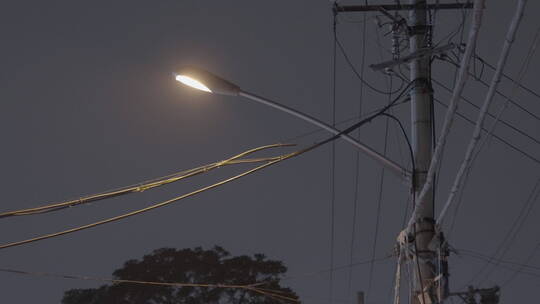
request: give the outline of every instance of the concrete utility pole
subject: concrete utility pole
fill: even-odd
[[[406,23],[406,31],[409,41],[409,54],[403,57],[393,55],[398,58],[371,66],[374,70],[391,69],[393,66],[408,63],[410,71],[410,80],[413,84],[409,93],[411,102],[411,143],[415,167],[412,176],[412,193],[415,203],[419,203],[418,198],[424,186],[432,158],[433,142],[432,100],[433,91],[431,85],[431,58],[433,54],[444,52],[456,47],[452,44],[433,49],[431,43],[431,26],[427,21],[427,10],[467,9],[474,8],[471,2],[462,3],[442,4],[441,3],[427,4],[425,0],[409,0],[409,4],[403,4],[340,6],[334,8],[336,13],[377,11],[391,20],[400,27],[402,23],[400,17],[391,15],[389,11],[409,10],[409,17]],[[447,277],[447,251],[442,233],[436,233],[435,228],[433,194],[433,189],[429,186],[423,197],[424,207],[414,211],[418,212],[413,218],[411,229],[403,231],[397,238],[401,248],[406,247],[406,258],[414,271],[412,299],[412,304],[429,304],[442,303],[449,295]]]
[[[414,84],[410,92],[411,102],[411,138],[415,167],[413,174],[414,184],[413,193],[415,200],[418,196],[424,185],[431,160],[432,150],[432,121],[431,117],[432,109],[432,89],[430,85],[430,55],[413,59],[410,63],[410,79]],[[431,187],[425,197],[426,207],[422,209],[414,226],[413,232],[415,257],[416,268],[414,280],[414,292],[413,303],[426,304],[437,302],[434,281],[436,272],[435,265],[435,252],[428,247],[435,234],[434,225],[433,191]],[[410,0],[410,4],[415,7],[409,11],[409,31],[410,53],[414,53],[428,48],[430,39],[430,29],[427,24],[426,0]]]

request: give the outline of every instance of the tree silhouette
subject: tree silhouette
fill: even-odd
[[[154,251],[140,260],[128,260],[123,267],[112,272],[114,279],[143,281],[216,284],[225,285],[247,285],[259,282],[265,282],[264,288],[280,295],[296,298],[296,294],[289,288],[280,286],[280,279],[287,269],[281,261],[269,260],[262,254],[256,254],[252,256],[245,255],[232,257],[227,251],[217,246],[210,250],[204,250],[199,247],[188,249],[161,248]],[[114,283],[97,288],[85,289],[72,289],[65,292],[62,300],[62,304],[197,304],[201,303],[218,304],[224,303],[239,304],[245,303],[264,304],[284,303],[278,298],[268,296],[249,289],[210,287],[184,287],[147,285],[124,283]]]

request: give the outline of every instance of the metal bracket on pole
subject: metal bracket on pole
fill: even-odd
[[[440,47],[423,49],[413,52],[408,55],[395,60],[386,61],[381,63],[369,65],[369,67],[376,71],[392,67],[396,65],[404,64],[409,62],[415,59],[421,58],[429,55],[443,53],[456,48],[456,44],[451,43]]]

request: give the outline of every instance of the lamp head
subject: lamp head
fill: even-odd
[[[187,66],[182,68],[174,74],[176,80],[186,85],[199,90],[211,93],[226,95],[231,95],[235,96],[239,94],[240,90],[238,86],[223,79],[209,72],[202,69],[190,66]]]

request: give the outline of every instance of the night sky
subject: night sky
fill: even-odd
[[[248,149],[278,142],[293,142],[303,146],[327,138],[324,132],[296,138],[315,129],[301,120],[242,98],[211,95],[183,87],[171,75],[179,67],[193,64],[214,72],[259,95],[265,96],[332,123],[333,44],[331,4],[328,0],[308,1],[4,1],[0,11],[1,67],[0,75],[2,108],[0,112],[2,211],[31,207],[124,186],[223,159]],[[73,234],[0,251],[0,267],[32,271],[107,277],[127,259],[138,258],[160,247],[182,248],[221,245],[234,255],[260,253],[285,262],[293,279],[287,281],[306,303],[329,303],[329,272],[315,273],[330,268],[331,144],[225,186],[136,217]],[[520,212],[540,175],[540,166],[494,138],[486,144],[473,166],[457,212],[452,206],[444,226],[452,247],[492,255],[514,223],[523,223],[503,260],[524,263],[540,240],[540,207],[533,204],[525,218]],[[178,184],[48,214],[2,219],[0,225],[2,244],[93,222],[171,198],[237,173],[246,167],[222,169]],[[350,262],[357,151],[344,141],[335,141],[335,268]],[[387,78],[366,65],[390,59],[388,27],[378,29],[372,14],[357,13],[338,16],[338,35],[355,66],[360,69],[363,21],[367,22],[365,78],[376,87],[387,91]],[[381,166],[361,153],[359,159],[358,197],[353,262],[371,260]],[[100,283],[0,273],[2,303],[59,303],[65,289],[97,287]],[[390,254],[402,225],[409,189],[397,178],[385,172],[375,258]],[[488,1],[476,53],[495,66],[517,1]],[[444,155],[437,191],[437,211],[446,199],[473,129],[468,123],[456,117]],[[336,122],[358,116],[361,85],[338,52],[336,77]],[[504,73],[516,79],[538,27],[539,1],[530,1]],[[350,289],[348,269],[333,272],[333,303],[353,303],[355,292],[369,288],[369,266],[353,267]],[[537,295],[540,271],[529,270],[502,287],[502,303],[532,301]],[[391,302],[395,259],[375,264],[368,304]],[[461,253],[450,257],[450,287],[458,292],[486,262]],[[540,121],[509,104],[501,118],[540,141]],[[540,145],[500,124],[494,133],[536,158],[540,158]],[[395,125],[389,125],[388,157],[409,167],[409,157],[405,141]],[[361,129],[361,141],[382,152],[384,142],[385,119],[377,119]],[[461,11],[440,11],[436,17],[435,43],[454,30],[461,20]],[[484,288],[503,283],[514,271],[497,266],[485,281],[482,275],[472,283]],[[539,92],[540,58],[537,50],[521,83]],[[364,88],[363,111],[367,113],[386,104],[389,97]],[[441,60],[433,63],[433,77],[451,87],[455,68]],[[539,117],[540,99],[522,90],[516,90],[513,99]],[[471,78],[463,95],[480,106],[487,89]],[[409,130],[409,103],[393,109]],[[478,112],[462,101],[458,110],[475,121]],[[435,106],[437,131],[441,126],[446,108]],[[435,86],[435,96],[447,104],[451,95]],[[497,96],[490,111],[496,115],[506,100]],[[503,79],[499,90],[512,95],[512,83]],[[540,248],[527,264],[540,267]],[[489,82],[493,73],[486,66],[481,78]],[[479,75],[483,66],[477,61],[475,71]],[[341,2],[345,4],[360,4],[365,1]],[[400,82],[394,77],[394,90]]]

